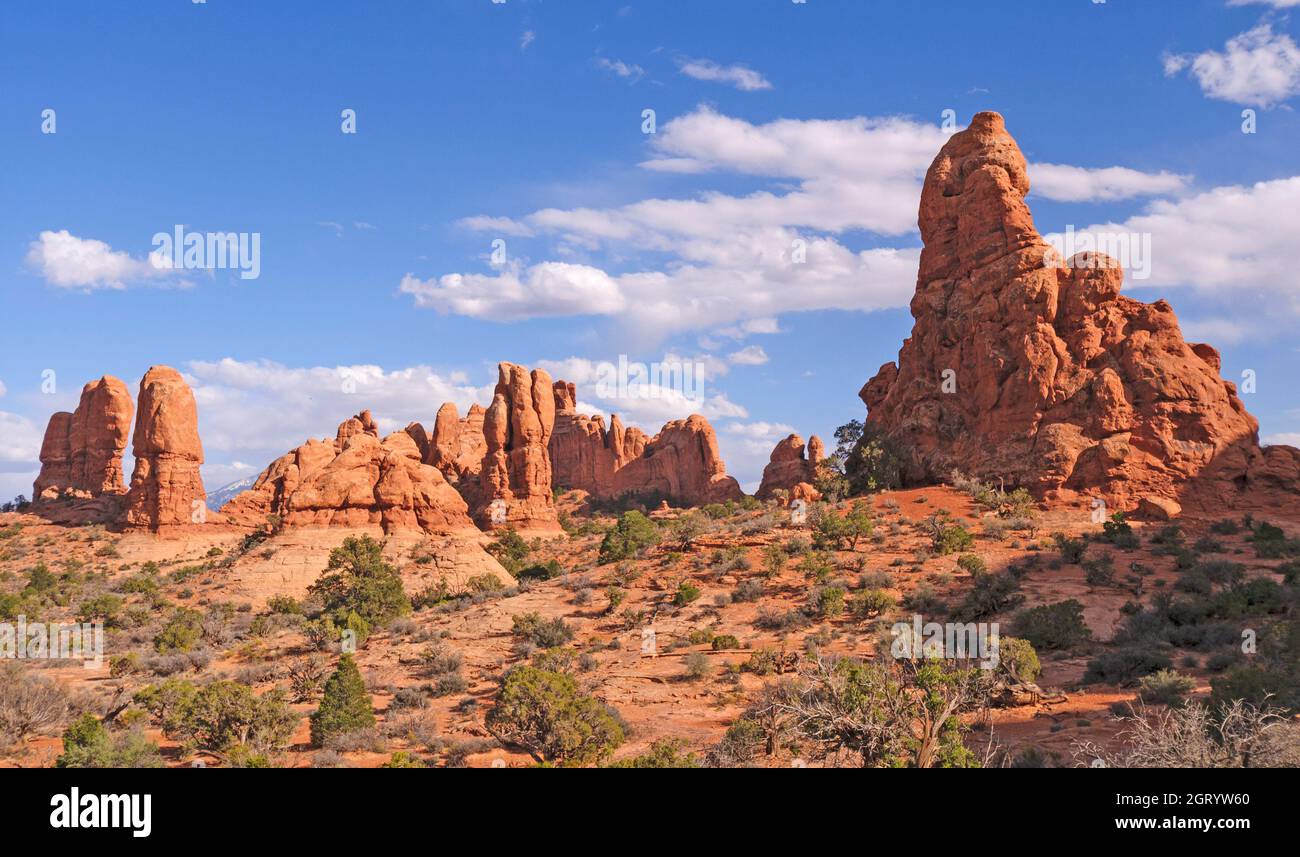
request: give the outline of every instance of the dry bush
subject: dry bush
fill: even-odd
[[[1076,765],[1121,768],[1264,768],[1295,767],[1300,765],[1300,727],[1266,708],[1259,708],[1243,700],[1237,700],[1216,711],[1199,704],[1161,711],[1140,707],[1131,716],[1120,718],[1128,727],[1118,735],[1125,743],[1118,753],[1109,753],[1091,742],[1075,742],[1073,755]]]
[[[6,663],[0,670],[0,747],[7,747],[30,735],[60,723],[69,711],[69,703],[66,694],[54,681],[28,672],[24,666],[16,663]]]

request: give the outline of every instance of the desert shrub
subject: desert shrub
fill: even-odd
[[[82,601],[77,610],[77,619],[80,623],[100,621],[104,623],[105,627],[118,627],[122,622],[121,611],[124,603],[122,598],[112,594],[104,593]]]
[[[1088,547],[1088,543],[1084,540],[1079,538],[1071,538],[1058,532],[1053,538],[1063,561],[1070,564],[1077,564],[1081,563]]]
[[[66,695],[57,683],[44,677],[27,672],[23,666],[15,662],[0,664],[0,749],[58,723],[67,713],[69,705]]]
[[[914,613],[924,615],[936,615],[946,611],[946,606],[933,587],[928,584],[923,584],[904,596],[902,604],[905,609]]]
[[[759,579],[752,579],[743,580],[738,583],[731,593],[733,601],[739,603],[751,602],[759,600],[763,594],[763,584]]]
[[[512,526],[498,531],[496,539],[487,545],[486,550],[496,558],[509,573],[515,574],[521,569],[532,548]]]
[[[155,650],[162,653],[189,652],[197,646],[203,635],[203,614],[188,608],[177,608],[154,639]]]
[[[564,574],[564,567],[554,558],[541,563],[537,563],[521,568],[515,576],[521,580],[551,580],[559,577]]]
[[[332,550],[325,571],[309,591],[320,599],[325,610],[337,625],[347,625],[349,614],[355,614],[369,626],[381,627],[393,619],[411,613],[411,603],[404,590],[399,570],[383,559],[382,544],[367,536],[345,538],[342,546]]]
[[[1115,581],[1115,574],[1113,559],[1109,554],[1084,561],[1082,565],[1085,571],[1085,579],[1089,586],[1100,587],[1113,585]]]
[[[714,651],[729,650],[733,650],[741,648],[740,641],[733,635],[727,634],[715,636],[711,642],[711,647]]]
[[[668,769],[697,768],[702,766],[694,752],[684,752],[687,746],[685,740],[668,738],[655,741],[646,753],[611,763],[609,768]]]
[[[965,554],[958,559],[957,563],[958,567],[974,576],[982,574],[987,571],[987,566],[984,560],[980,557],[974,554]]]
[[[1031,608],[1018,612],[1011,623],[1015,636],[1027,640],[1036,650],[1060,650],[1072,648],[1091,639],[1092,634],[1083,617],[1083,605],[1075,599]]]
[[[343,654],[340,658],[337,669],[326,682],[320,707],[311,717],[311,739],[314,744],[323,745],[328,737],[374,726],[375,719],[370,697],[359,670],[350,654]]]
[[[878,429],[855,420],[836,429],[834,435],[837,447],[824,464],[825,475],[819,474],[819,482],[835,482],[838,476],[845,481],[848,494],[863,494],[901,487],[906,466],[906,457],[899,443]]]
[[[947,555],[969,550],[974,544],[974,538],[961,524],[954,521],[945,513],[936,513],[925,520],[922,526],[931,541],[932,550],[939,555]]]
[[[687,678],[691,680],[703,679],[712,673],[712,666],[707,655],[702,652],[691,652],[684,658],[684,671]]]
[[[599,560],[601,564],[636,558],[642,555],[646,549],[658,541],[659,533],[653,522],[641,512],[633,510],[623,513],[613,529],[605,535],[600,547]]]
[[[259,697],[247,686],[228,680],[217,681],[199,688],[189,682],[168,679],[160,685],[152,685],[135,694],[135,702],[160,720],[165,734],[180,740],[186,750],[202,750],[224,758],[233,765],[256,765],[264,763],[266,753],[283,749],[289,742],[299,718],[290,708],[279,690],[273,690]]]
[[[548,649],[565,645],[573,639],[574,632],[560,616],[549,620],[542,618],[536,611],[512,616],[512,632],[515,637],[539,648]]]
[[[816,583],[821,584],[826,582],[836,570],[829,557],[821,552],[810,552],[804,555],[797,568],[805,577]]]
[[[287,669],[292,697],[295,702],[305,702],[311,699],[320,688],[325,680],[327,669],[327,661],[325,657],[317,654],[312,654],[305,658],[291,662]]]
[[[1121,749],[1114,754],[1088,742],[1078,742],[1073,753],[1077,765],[1093,765],[1098,760],[1108,768],[1206,769],[1211,768],[1293,768],[1300,764],[1300,727],[1288,723],[1274,712],[1239,701],[1215,709],[1194,703],[1154,713],[1142,710],[1122,719],[1125,727],[1120,733]]]
[[[976,573],[971,588],[954,612],[954,616],[966,620],[978,620],[1019,606],[1024,601],[1024,597],[1020,592],[1020,582],[1011,574],[998,574]]]
[[[1171,669],[1164,669],[1145,676],[1139,681],[1138,697],[1144,703],[1150,705],[1160,705],[1177,706],[1184,703],[1188,694],[1195,688],[1195,681],[1179,674]]]
[[[494,705],[485,722],[493,735],[507,744],[523,747],[539,762],[576,766],[597,763],[606,757],[624,741],[624,729],[615,714],[596,698],[581,693],[572,676],[519,665],[506,674]]]
[[[284,595],[271,596],[267,603],[267,611],[272,614],[285,615],[302,615],[304,612],[302,605],[295,599],[290,596]]]
[[[1173,666],[1171,659],[1164,653],[1147,646],[1126,646],[1121,648],[1103,653],[1089,661],[1083,679],[1084,683],[1104,683],[1122,685],[1134,683],[1144,676],[1164,670],[1171,670]]]
[[[856,550],[860,540],[871,538],[874,531],[875,523],[868,505],[860,501],[854,503],[846,514],[842,516],[825,503],[815,506],[809,518],[813,536],[813,547],[818,550]]]
[[[978,669],[963,669],[945,661],[923,659],[873,662],[844,659],[819,659],[802,687],[780,703],[802,740],[816,754],[830,758],[854,757],[862,767],[978,767],[979,761],[963,742],[962,735],[970,728],[961,715],[979,705],[987,694],[986,677]]]
[[[673,598],[673,605],[679,607],[683,607],[697,600],[701,595],[701,590],[689,581],[684,581],[679,584]]]
[[[844,613],[846,593],[843,588],[835,586],[820,587],[813,591],[810,596],[806,613],[828,619],[838,617]]]
[[[1277,559],[1300,554],[1300,540],[1289,540],[1282,529],[1266,522],[1260,522],[1254,529],[1249,539],[1254,545],[1257,557],[1267,559]]]
[[[157,745],[147,739],[139,729],[132,729],[115,735],[110,733],[93,714],[86,713],[67,728],[62,736],[63,752],[56,760],[55,766],[59,768],[156,768],[164,766]]]
[[[425,768],[429,766],[419,757],[408,751],[399,751],[392,752],[392,754],[389,760],[379,766],[381,768]]]
[[[1030,683],[1035,682],[1041,671],[1041,663],[1030,641],[1013,637],[1001,637],[998,641],[999,668],[1015,681]]]
[[[850,602],[852,612],[861,617],[867,618],[885,613],[893,609],[897,602],[893,595],[882,589],[871,588],[860,590],[853,595]]]

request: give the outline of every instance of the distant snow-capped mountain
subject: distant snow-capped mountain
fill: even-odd
[[[214,491],[208,493],[206,502],[209,509],[213,511],[218,511],[231,499],[240,493],[252,487],[257,478],[256,474],[230,483]]]

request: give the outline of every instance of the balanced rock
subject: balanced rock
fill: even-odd
[[[141,382],[132,450],[136,460],[126,501],[125,520],[126,526],[152,529],[205,522],[206,518],[205,493],[200,473],[203,456],[197,425],[197,409],[193,393],[178,371],[166,366],[155,366],[148,370]]]
[[[955,470],[1011,486],[1023,486],[1050,500],[1100,496],[1116,509],[1133,509],[1143,497],[1182,498],[1190,492],[1219,503],[1238,493],[1258,471],[1265,480],[1287,470],[1288,453],[1262,454],[1257,441],[1257,422],[1246,411],[1233,384],[1219,377],[1219,356],[1210,346],[1185,343],[1172,308],[1162,300],[1149,305],[1120,294],[1123,272],[1109,257],[1082,253],[1066,261],[1039,236],[1024,200],[1030,186],[1026,161],[997,113],[982,113],[947,142],[927,172],[918,222],[924,244],[911,312],[916,322],[895,363],[886,364],[859,394],[868,408],[867,425],[892,437],[906,453],[906,480],[914,485],[946,479]]]

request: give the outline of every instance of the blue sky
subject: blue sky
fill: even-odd
[[[487,401],[499,359],[544,366],[576,382],[587,409],[620,414],[653,433],[664,420],[700,410],[714,422],[730,469],[752,490],[773,443],[790,430],[824,435],[864,411],[855,394],[906,338],[919,237],[914,227],[920,176],[945,137],[945,109],[963,126],[980,109],[1000,110],[1031,163],[1032,206],[1041,233],[1109,224],[1152,234],[1152,278],[1130,284],[1133,297],[1171,301],[1191,338],[1220,347],[1227,379],[1252,370],[1257,388],[1245,398],[1268,440],[1297,442],[1300,276],[1291,251],[1300,246],[1300,62],[1293,0],[1157,0],[862,3],[836,0],[720,2],[235,2],[14,2],[0,5],[0,124],[6,172],[0,196],[0,283],[5,347],[0,365],[0,497],[29,492],[42,430],[51,411],[72,408],[82,383],[108,372],[135,384],[150,364],[173,364],[191,377],[199,401],[209,489],[257,471],[282,451],[368,407],[388,430],[432,419],[441,401]],[[147,263],[153,236],[181,224],[191,231],[260,234],[260,276],[243,280],[234,270],[158,271]],[[708,367],[704,398],[619,401],[595,395],[594,365],[623,356],[648,363],[673,355]],[[809,264],[791,267],[792,240],[806,241]],[[356,134],[342,133],[342,110],[356,111]],[[1256,110],[1257,133],[1242,133],[1245,108]],[[643,110],[655,111],[656,134],[643,134]],[[55,133],[42,133],[44,110],[54,110]],[[505,241],[504,263],[490,259],[495,239]],[[58,387],[42,391],[42,372],[53,369]]]

